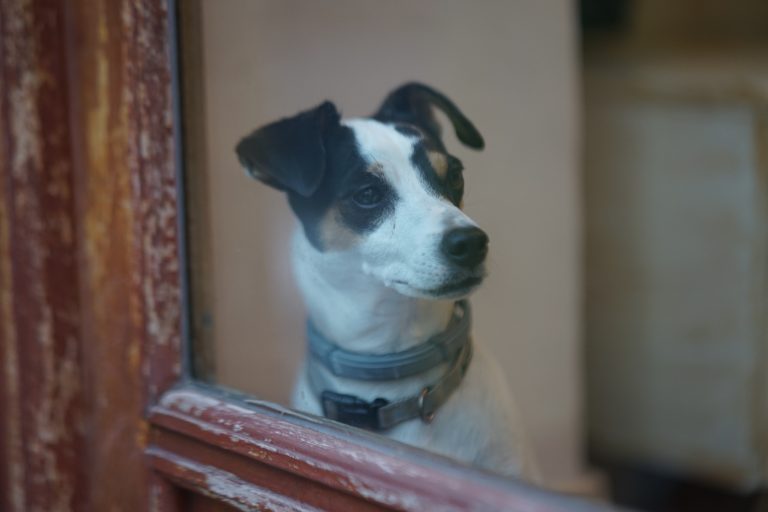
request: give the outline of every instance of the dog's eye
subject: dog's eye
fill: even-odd
[[[384,195],[380,187],[373,185],[367,185],[353,194],[352,199],[359,206],[367,208],[373,207],[379,204],[383,199]]]

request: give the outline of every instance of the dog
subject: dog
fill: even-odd
[[[344,119],[331,101],[261,127],[239,141],[235,152],[248,175],[287,194],[288,201],[299,222],[292,244],[293,270],[308,312],[309,353],[296,382],[292,405],[297,409],[376,431],[394,439],[506,475],[537,481],[536,470],[503,374],[491,355],[469,336],[470,309],[466,298],[483,282],[489,237],[462,210],[464,189],[463,164],[445,148],[435,110],[443,111],[463,145],[479,150],[485,146],[481,134],[450,99],[438,91],[421,83],[408,83],[391,92],[371,118]]]

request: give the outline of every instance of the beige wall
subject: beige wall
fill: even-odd
[[[232,149],[238,138],[259,125],[331,98],[349,117],[369,114],[388,91],[406,80],[418,79],[444,90],[475,121],[487,140],[487,150],[478,154],[452,143],[450,148],[465,162],[467,184],[466,209],[491,236],[491,279],[475,298],[475,334],[489,344],[505,367],[548,477],[559,480],[573,477],[579,470],[581,395],[579,367],[579,242],[577,90],[574,29],[570,2],[530,0],[487,2],[433,1],[412,2],[203,0],[203,47],[208,186],[207,198],[210,203],[212,262],[212,317],[218,382],[284,403],[303,348],[303,312],[287,263],[288,237],[294,221],[282,195],[247,178],[238,166]]]

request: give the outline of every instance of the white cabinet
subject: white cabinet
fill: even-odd
[[[620,68],[595,62],[587,67],[585,182],[586,239],[586,343],[588,418],[591,451],[601,459],[625,465],[655,468],[740,489],[752,489],[764,482],[768,448],[768,304],[766,196],[768,191],[768,66],[732,64],[729,60],[705,62],[686,57],[665,62],[627,60]]]

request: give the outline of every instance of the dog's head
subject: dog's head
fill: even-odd
[[[482,137],[473,125],[447,97],[423,84],[411,83],[392,92],[372,117],[342,121],[335,105],[326,102],[312,109],[262,127],[240,141],[236,149],[240,161],[251,176],[287,193],[291,207],[301,222],[307,239],[320,252],[344,251],[354,256],[360,267],[349,272],[363,271],[405,295],[441,299],[465,296],[477,287],[484,277],[488,238],[461,209],[464,187],[462,163],[446,151],[433,111],[435,107],[446,113],[461,143],[479,150],[484,144]]]

